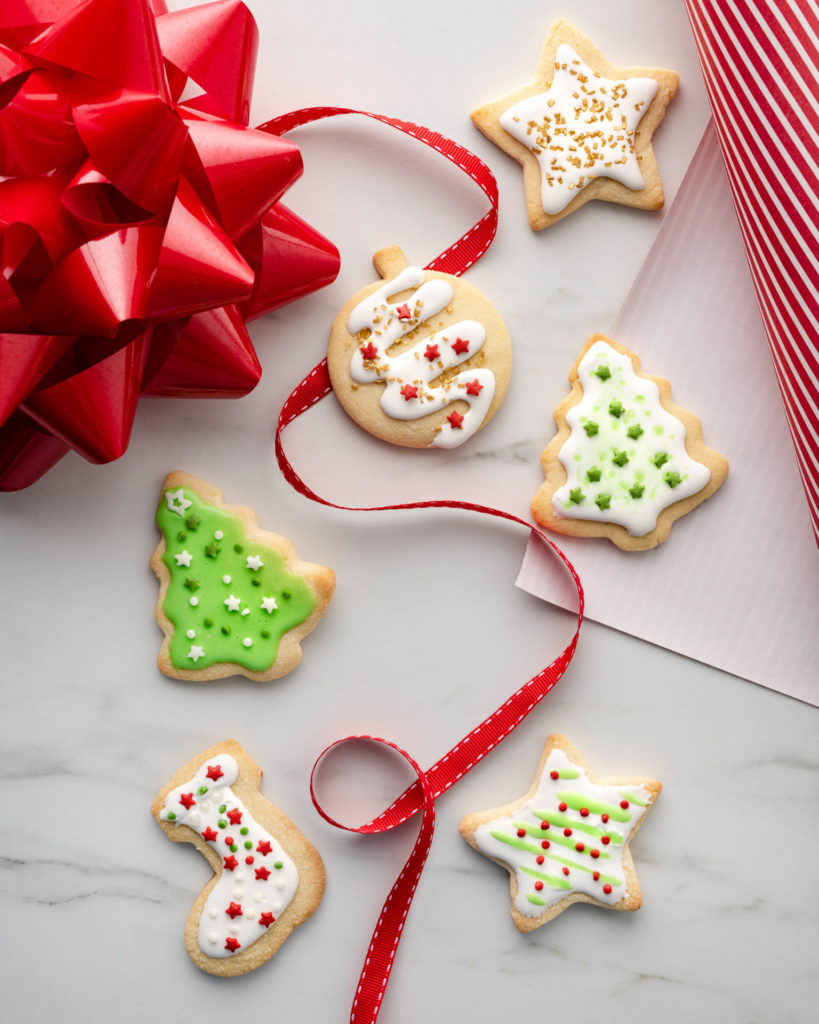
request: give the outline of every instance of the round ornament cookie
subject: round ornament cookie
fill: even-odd
[[[492,418],[506,394],[511,368],[511,342],[501,315],[479,290],[456,276],[409,266],[398,246],[377,251],[372,260],[382,280],[363,288],[342,308],[331,329],[328,353],[328,367],[334,392],[349,416],[372,435],[394,444],[416,448],[453,448],[463,443]]]
[[[207,750],[181,768],[163,788],[152,805],[152,814],[168,837],[176,842],[190,842],[205,858],[215,873],[195,901],[185,928],[185,944],[192,961],[202,970],[217,976],[235,976],[252,970],[269,960],[288,936],[317,909],[325,889],[325,871],[319,854],[281,810],[260,794],[261,769],[235,740],[229,740]]]

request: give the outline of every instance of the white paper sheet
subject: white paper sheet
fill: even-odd
[[[649,552],[622,552],[607,541],[554,537],[579,570],[586,591],[588,616],[596,621],[819,706],[817,619],[819,612],[819,565],[786,420],[713,126],[709,125],[673,206],[611,330],[611,336],[639,354],[645,372],[670,379],[674,400],[699,415],[705,442],[726,455],[731,466],[727,482],[711,499],[674,525],[668,542]],[[521,588],[562,607],[573,607],[571,591],[555,574],[553,562],[538,543],[530,542],[517,582]]]

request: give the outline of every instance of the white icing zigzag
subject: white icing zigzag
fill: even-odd
[[[454,409],[437,433],[431,447],[453,448],[467,440],[481,425],[487,414],[495,393],[495,377],[491,370],[483,368],[461,372],[435,388],[429,384],[448,370],[470,359],[485,344],[486,330],[478,321],[461,321],[436,333],[396,356],[389,356],[386,349],[446,307],[454,296],[449,282],[437,279],[424,282],[424,271],[417,267],[407,267],[394,279],[386,282],[354,308],[348,319],[347,329],[352,335],[369,328],[370,336],[353,355],[350,367],[351,377],[358,383],[386,382],[380,401],[383,412],[393,419],[413,420],[445,408],[457,400],[468,402],[469,409],[463,416]],[[388,297],[411,287],[417,289],[403,303],[389,304]]]

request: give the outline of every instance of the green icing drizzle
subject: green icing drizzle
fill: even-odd
[[[648,806],[647,802],[640,797],[630,792],[626,792],[620,791],[620,796],[637,806],[644,807]]]
[[[607,834],[605,830],[585,822],[576,820],[556,811],[547,811],[533,810],[532,814],[542,821],[547,821],[558,828],[570,827],[574,830],[595,837],[600,837]],[[550,830],[532,830],[532,835],[539,835],[543,838],[551,839],[554,833]],[[622,836],[614,832],[610,834],[611,843],[618,845],[622,843]],[[590,803],[583,803],[584,807],[591,809]]]
[[[498,830],[490,830],[490,834],[499,841],[520,850],[538,855],[543,852],[540,846],[526,841],[515,836],[511,836]]]
[[[570,809],[579,810],[585,807],[593,814],[608,814],[610,818],[622,822],[631,821],[631,814],[617,806],[608,804],[585,795],[567,791],[556,794],[560,801],[565,803]]]
[[[163,560],[172,576],[162,608],[174,627],[170,643],[170,658],[176,668],[201,668],[223,662],[241,665],[251,671],[264,671],[274,663],[281,636],[308,618],[315,606],[315,600],[305,580],[286,569],[284,559],[276,550],[248,539],[243,521],[224,510],[207,504],[193,491],[183,489],[184,498],[192,503],[186,510],[184,522],[189,532],[186,537],[179,531],[180,515],[170,509],[163,493],[156,520],[167,542]],[[263,566],[255,571],[246,566],[245,553],[261,556]],[[175,556],[185,550],[191,554],[191,567],[178,567]],[[240,610],[232,613],[223,602],[230,594],[241,600]],[[261,608],[261,597],[274,597],[278,607],[270,613]],[[195,660],[187,655],[194,645],[205,652]],[[192,590],[197,590],[198,605],[190,605]],[[218,530],[223,535],[218,544],[213,536]],[[231,577],[231,584],[222,583],[223,574]],[[251,646],[244,646],[244,638],[250,638]],[[189,630],[196,632],[192,639],[186,635]],[[240,615],[244,608],[249,609],[249,615]],[[198,577],[188,575],[194,569]]]
[[[540,871],[530,868],[524,866],[520,866],[519,870],[523,873],[535,878],[553,887],[564,889],[571,889],[571,882],[563,877],[549,875]]]
[[[578,769],[562,769],[558,771],[558,777],[561,779],[575,779],[581,777],[581,771]]]
[[[530,826],[523,822],[512,822],[516,828],[524,828],[528,834],[541,839],[545,838],[549,840],[552,845],[559,845],[574,849],[578,840],[573,836],[567,837],[556,830],[542,830],[536,827]],[[610,859],[610,857],[604,850],[600,850],[600,859]],[[571,827],[573,831],[579,830],[576,825],[572,823]],[[589,853],[589,848],[584,853]],[[599,832],[600,836],[604,833]]]
[[[535,894],[530,894],[526,893],[526,899],[534,905],[541,906],[546,905],[546,900],[543,898]]]

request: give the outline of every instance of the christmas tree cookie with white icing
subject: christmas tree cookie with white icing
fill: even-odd
[[[610,64],[593,43],[568,22],[561,18],[551,26],[540,55],[533,81],[471,112],[472,120],[483,133],[522,165],[529,223],[533,230],[545,229],[594,198],[649,210],[661,208],[664,196],[651,140],[678,88],[678,75],[672,71],[650,68],[619,68]]]
[[[663,787],[657,780],[634,777],[596,779],[586,761],[565,737],[554,734],[548,738],[533,785],[524,797],[503,807],[471,814],[462,819],[459,830],[469,844],[510,871],[511,914],[518,929],[526,933],[553,919],[574,902],[585,902],[616,910],[637,910],[643,902],[629,844]]]
[[[179,770],[160,792],[152,806],[152,813],[167,836],[175,842],[191,842],[205,857],[215,873],[196,899],[185,926],[185,946],[195,965],[212,975],[227,976],[241,975],[267,962],[289,935],[316,910],[324,893],[325,877],[323,862],[315,849],[280,809],[261,796],[259,789],[262,771],[239,744],[231,740],[208,749]]]
[[[561,533],[586,537],[607,537],[623,550],[651,549],[666,539],[674,522],[711,496],[725,480],[729,465],[723,456],[703,443],[700,421],[693,413],[672,403],[669,381],[641,373],[639,358],[623,346],[602,335],[593,335],[586,344],[569,377],[573,390],[553,413],[559,431],[541,455],[545,478],[532,503],[532,514],[540,524]]]
[[[459,277],[409,266],[400,248],[391,247],[375,253],[373,263],[382,280],[363,289],[350,299],[333,323],[328,350],[328,367],[334,392],[350,417],[373,435],[394,444],[418,448],[455,448],[463,443],[492,418],[504,398],[511,370],[511,341],[500,314],[482,293]]]
[[[301,641],[316,627],[333,593],[336,578],[330,568],[300,560],[290,540],[260,528],[254,512],[246,507],[225,505],[218,488],[178,470],[166,476],[157,512],[157,521],[162,537],[149,562],[161,584],[155,616],[165,635],[158,658],[159,669],[166,675],[187,680],[204,681],[240,674],[259,682],[277,678],[294,669],[301,659]]]

